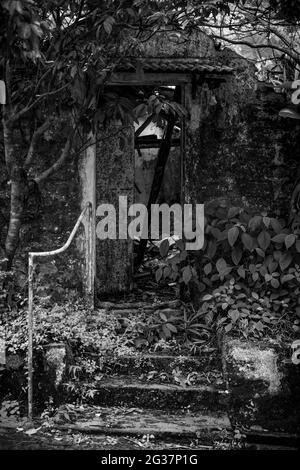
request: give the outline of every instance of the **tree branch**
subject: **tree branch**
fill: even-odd
[[[270,43],[271,44],[254,44],[250,42],[242,40],[234,40],[229,38],[225,36],[220,36],[213,33],[211,33],[213,38],[227,42],[234,45],[244,45],[250,48],[255,49],[269,49],[276,50],[288,56],[294,60],[294,61],[299,63],[300,61],[300,54],[297,54],[293,53],[287,49],[285,49],[281,47]]]
[[[27,113],[34,107],[38,104],[45,98],[59,93],[65,89],[69,86],[69,82],[61,87],[55,90],[39,95],[36,100],[29,105],[28,105],[20,111],[14,115],[10,116],[9,120],[11,123],[19,119],[24,115]]]
[[[38,184],[39,183],[47,178],[53,174],[61,168],[67,159],[71,148],[73,139],[75,134],[75,126],[74,126],[68,138],[62,151],[60,156],[56,162],[49,168],[36,177],[35,180]]]
[[[51,120],[49,119],[39,127],[36,129],[32,137],[31,141],[24,164],[24,168],[27,169],[31,163],[33,159],[36,146],[39,137],[49,128]]]

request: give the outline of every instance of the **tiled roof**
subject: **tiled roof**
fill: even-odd
[[[220,74],[228,74],[232,73],[234,69],[230,67],[219,64],[211,63],[207,63],[206,61],[199,58],[147,58],[143,59],[127,58],[121,63],[118,68],[121,71],[134,71],[140,68],[145,71],[158,72],[192,72]]]

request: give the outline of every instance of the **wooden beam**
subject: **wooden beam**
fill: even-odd
[[[162,139],[143,140],[138,139],[136,142],[136,145],[137,143],[139,149],[144,149],[159,148],[161,144],[162,140]],[[178,147],[180,147],[180,139],[172,139],[171,144],[171,148]]]

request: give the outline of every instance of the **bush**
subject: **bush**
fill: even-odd
[[[290,228],[284,220],[237,207],[225,208],[213,203],[205,212],[205,242],[202,250],[198,252],[185,252],[183,241],[178,241],[170,253],[167,240],[161,246],[163,261],[156,274],[156,280],[169,279],[187,286],[195,285],[203,298],[208,300],[201,305],[201,310],[208,315],[208,310],[223,311],[223,315],[215,314],[212,320],[223,324],[228,332],[235,325],[245,334],[262,332],[268,329],[271,322],[275,321],[274,315],[277,317],[297,314],[293,326],[296,332],[300,331],[300,245],[299,232]]]
[[[40,306],[36,306],[34,310],[34,347],[35,351],[43,350],[44,346],[50,343],[65,343],[70,346],[74,355],[79,357],[82,352],[94,352],[104,356],[113,354],[115,350],[124,346],[124,339],[117,335],[120,329],[120,325],[117,319],[101,310],[92,316],[88,307],[81,301],[73,301],[62,305],[55,304],[51,308],[47,308]],[[28,332],[27,327],[27,319],[28,311],[25,309],[10,312],[7,319],[6,340],[7,353],[12,354],[26,353]]]

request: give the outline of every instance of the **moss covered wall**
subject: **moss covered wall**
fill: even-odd
[[[299,160],[300,136],[300,127],[297,121],[287,120],[278,117],[278,112],[287,104],[285,96],[274,93],[270,88],[257,85],[253,68],[244,60],[235,54],[225,51],[217,54],[208,40],[193,41],[189,54],[210,57],[226,65],[235,66],[235,75],[225,81],[209,80],[200,76],[186,86],[186,107],[191,114],[186,123],[186,140],[184,160],[184,189],[186,200],[199,203],[221,198],[234,205],[256,206],[261,209],[269,209],[283,214],[287,212]],[[41,186],[43,205],[42,213],[39,219],[24,225],[21,232],[21,244],[17,260],[25,274],[27,267],[27,252],[60,247],[65,242],[80,212],[80,194],[77,161],[70,158],[68,164]],[[133,174],[133,154],[127,152],[128,140],[113,139],[104,145],[98,145],[97,180],[102,182],[102,190],[98,187],[98,202],[108,202],[107,197],[115,191],[115,197],[123,190],[132,192]],[[41,141],[35,167],[32,176],[47,168],[56,159],[66,136],[62,134],[59,140],[45,135]],[[9,196],[3,154],[0,150],[0,201],[2,214],[8,218]],[[187,56],[188,38],[181,47],[167,48],[164,41],[159,48],[145,49],[145,55],[156,53],[163,56],[167,53]],[[128,287],[132,248],[125,246],[126,257],[120,257],[119,272],[126,273],[123,281]],[[130,174],[130,184],[128,188],[120,179],[114,182],[104,169],[103,157],[106,152],[107,167],[115,171],[118,163],[120,175]],[[108,254],[104,261],[99,254],[98,264],[101,268],[100,284],[109,279],[107,267],[112,265]],[[167,176],[167,186],[172,188],[172,180],[178,179],[178,171],[173,170]],[[129,161],[120,163],[126,152],[132,156],[131,167],[123,171]],[[0,219],[0,238],[4,241],[5,223]],[[78,254],[71,250],[71,257],[78,258]],[[115,267],[111,267],[112,275],[116,275]],[[116,156],[116,165],[110,158]],[[101,249],[102,253],[111,251]]]
[[[290,198],[295,181],[295,174],[299,159],[300,127],[296,121],[288,120],[279,117],[278,113],[287,104],[284,96],[276,93],[269,88],[256,83],[254,73],[251,67],[244,64],[244,71],[235,75],[224,82],[198,80],[197,88],[190,83],[186,88],[186,105],[190,113],[186,126],[185,183],[186,200],[201,203],[220,198],[229,204],[254,207],[273,211],[284,215],[288,210]]]
[[[26,216],[20,232],[20,244],[14,262],[17,274],[16,279],[18,289],[27,296],[27,268],[29,251],[47,251],[61,247],[66,241],[80,213],[80,201],[78,163],[74,155],[70,156],[63,168],[40,184],[41,198],[41,205],[40,210],[34,210],[35,200],[30,200],[29,205],[32,210],[31,218]],[[82,267],[83,260],[79,253],[77,245],[80,237],[77,237],[67,252],[55,258],[58,273],[45,280],[44,284],[50,283],[49,291],[56,295],[60,293],[65,296],[62,286],[69,290],[82,289],[82,279],[78,267]],[[53,128],[53,133],[46,132],[40,140],[33,166],[30,171],[29,177],[34,177],[50,167],[57,159],[64,144],[66,133],[57,133]],[[3,155],[0,148],[0,210],[4,217],[0,222],[0,239],[3,247],[7,230],[6,222],[9,218],[9,194],[8,175],[6,171]],[[21,151],[25,152],[26,148],[24,143]],[[47,262],[52,261],[48,257]],[[21,138],[17,133],[17,138]]]
[[[98,232],[96,239],[96,289],[98,294],[102,294],[126,292],[129,290],[132,281],[133,259],[133,241],[121,235],[119,240],[119,196],[127,196],[128,207],[134,203],[134,130],[132,126],[122,127],[112,124],[105,129],[99,128],[97,132],[96,157],[96,205],[97,209],[102,204],[112,204],[116,211],[116,233],[117,239],[112,239],[100,240]],[[96,214],[96,225],[105,217]]]

